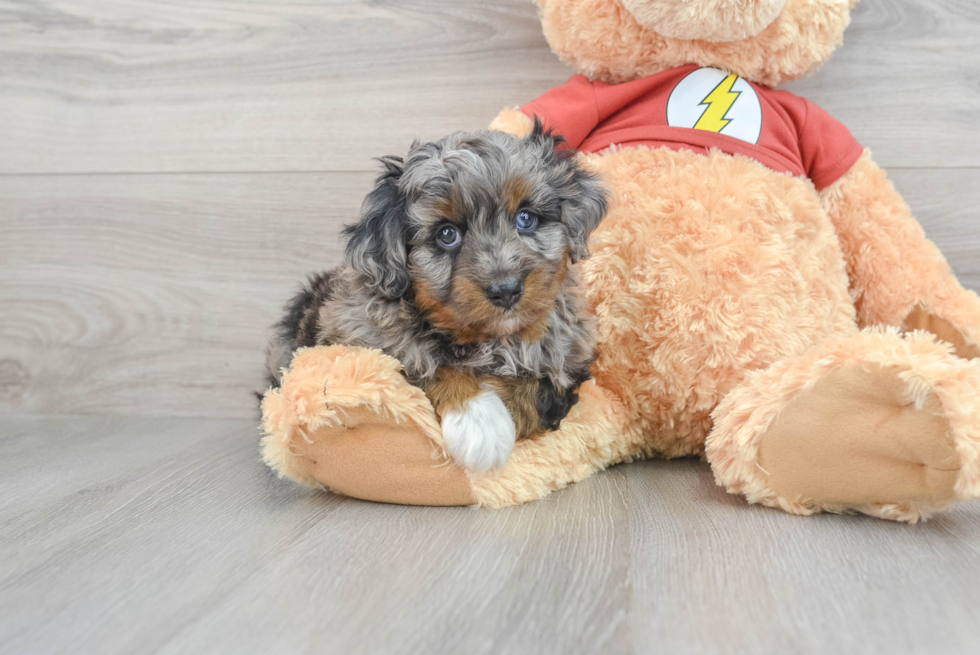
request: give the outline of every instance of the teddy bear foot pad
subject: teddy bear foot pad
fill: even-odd
[[[770,489],[782,498],[805,499],[823,505],[890,502],[951,502],[955,499],[954,489],[960,470],[960,459],[949,436],[950,427],[938,398],[932,392],[917,401],[909,400],[901,368],[862,363],[851,363],[826,375],[807,392],[789,403],[761,439],[757,462],[767,474]]]

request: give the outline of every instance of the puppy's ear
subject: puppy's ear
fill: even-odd
[[[568,180],[565,198],[562,203],[561,219],[568,232],[570,241],[570,254],[572,263],[590,256],[588,245],[589,237],[602,220],[608,208],[608,195],[603,183],[594,175],[575,164],[574,169]]]
[[[540,119],[535,117],[532,131],[524,139],[526,145],[537,147],[546,161],[553,166],[558,175],[556,185],[562,197],[561,219],[569,235],[571,260],[574,262],[589,257],[588,240],[592,232],[600,223],[608,208],[608,195],[605,187],[598,177],[582,168],[576,160],[574,150],[569,147],[563,137],[545,129]]]
[[[407,264],[407,236],[406,199],[397,186],[404,169],[403,159],[390,156],[379,159],[385,170],[377,179],[374,188],[366,197],[361,209],[361,219],[356,223],[345,227],[343,234],[348,240],[345,253],[348,264],[363,276],[366,284],[377,293],[389,299],[398,299],[409,290],[410,280]]]

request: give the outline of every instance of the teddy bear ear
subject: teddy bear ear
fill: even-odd
[[[739,41],[759,34],[779,16],[787,0],[620,0],[625,8],[631,13],[638,23],[668,38],[687,40],[699,40],[716,42]]]

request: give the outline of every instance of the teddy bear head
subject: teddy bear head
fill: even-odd
[[[803,76],[827,60],[841,42],[856,0],[536,0],[539,6],[545,35],[555,53],[590,78],[611,83],[621,83],[687,64],[718,68],[736,73],[749,80],[772,87]]]

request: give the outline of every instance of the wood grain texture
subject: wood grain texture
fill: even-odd
[[[408,145],[416,136],[435,137],[454,130],[485,127],[503,106],[529,100],[570,74],[545,46],[531,1],[499,0],[491,3],[469,0],[254,2],[243,0],[182,0],[160,4],[149,0],[44,0],[6,3],[0,55],[0,172],[31,172],[367,170],[373,157]]]
[[[285,174],[0,177],[0,391],[0,412],[255,417],[256,405],[251,393],[264,387],[263,351],[273,322],[306,273],[336,265],[341,258],[340,226],[356,218],[359,204],[372,183],[373,173]],[[895,181],[966,286],[980,290],[980,233],[975,208],[980,206],[980,169],[894,170]]]
[[[507,510],[401,507],[344,499],[277,480],[258,460],[253,422],[240,420],[66,417],[7,419],[0,434],[0,652],[21,653],[469,653],[826,653],[967,653],[980,637],[976,572],[980,562],[980,504],[965,505],[924,525],[908,526],[857,517],[794,517],[769,509],[748,506],[715,486],[705,465],[696,460],[638,463],[614,468],[537,503]]]
[[[185,419],[81,418],[73,419],[18,419],[6,423],[0,435],[0,498],[11,488],[23,501],[0,509],[0,652],[58,652],[68,646],[80,653],[213,653],[485,653],[522,652],[539,643],[543,653],[624,652],[628,645],[626,633],[628,535],[625,517],[624,469],[541,503],[505,511],[387,506],[340,498],[277,480],[258,460],[254,425],[247,421]],[[56,489],[26,472],[44,464],[71,473]],[[98,457],[61,447],[69,436],[91,444]]]
[[[330,175],[203,175],[36,177],[0,178],[0,343],[0,407],[35,413],[103,413],[255,417],[256,405],[252,392],[263,388],[263,351],[273,322],[307,273],[338,264],[342,250],[337,238],[341,224],[356,219],[358,207],[371,182],[371,174],[334,174]]]
[[[693,459],[682,462],[649,461],[627,466],[630,518],[632,613],[630,626],[637,652],[702,653],[967,653],[975,650],[980,625],[975,621],[980,590],[975,582],[980,565],[980,503],[967,504],[923,524],[908,526],[866,517],[829,515],[798,517],[758,506],[751,507],[715,486],[710,469]]]
[[[787,89],[814,101],[848,126],[856,138],[874,152],[876,160],[887,168],[977,166],[980,140],[973,118],[980,106],[980,49],[977,45],[980,28],[980,6],[972,0],[861,0],[852,13],[852,23],[844,38],[844,46],[815,74],[805,80],[787,85]]]
[[[371,157],[405,147],[414,139],[485,126],[502,107],[528,102],[573,73],[547,49],[531,0],[439,0],[274,2],[241,0],[178,0],[162,3],[145,0],[3,0],[0,11],[0,173],[248,171],[336,171],[369,169]],[[885,167],[980,166],[980,136],[974,126],[980,106],[980,48],[975,47],[980,15],[973,0],[863,0],[858,6],[844,46],[820,72],[789,88],[810,98],[844,121]]]

